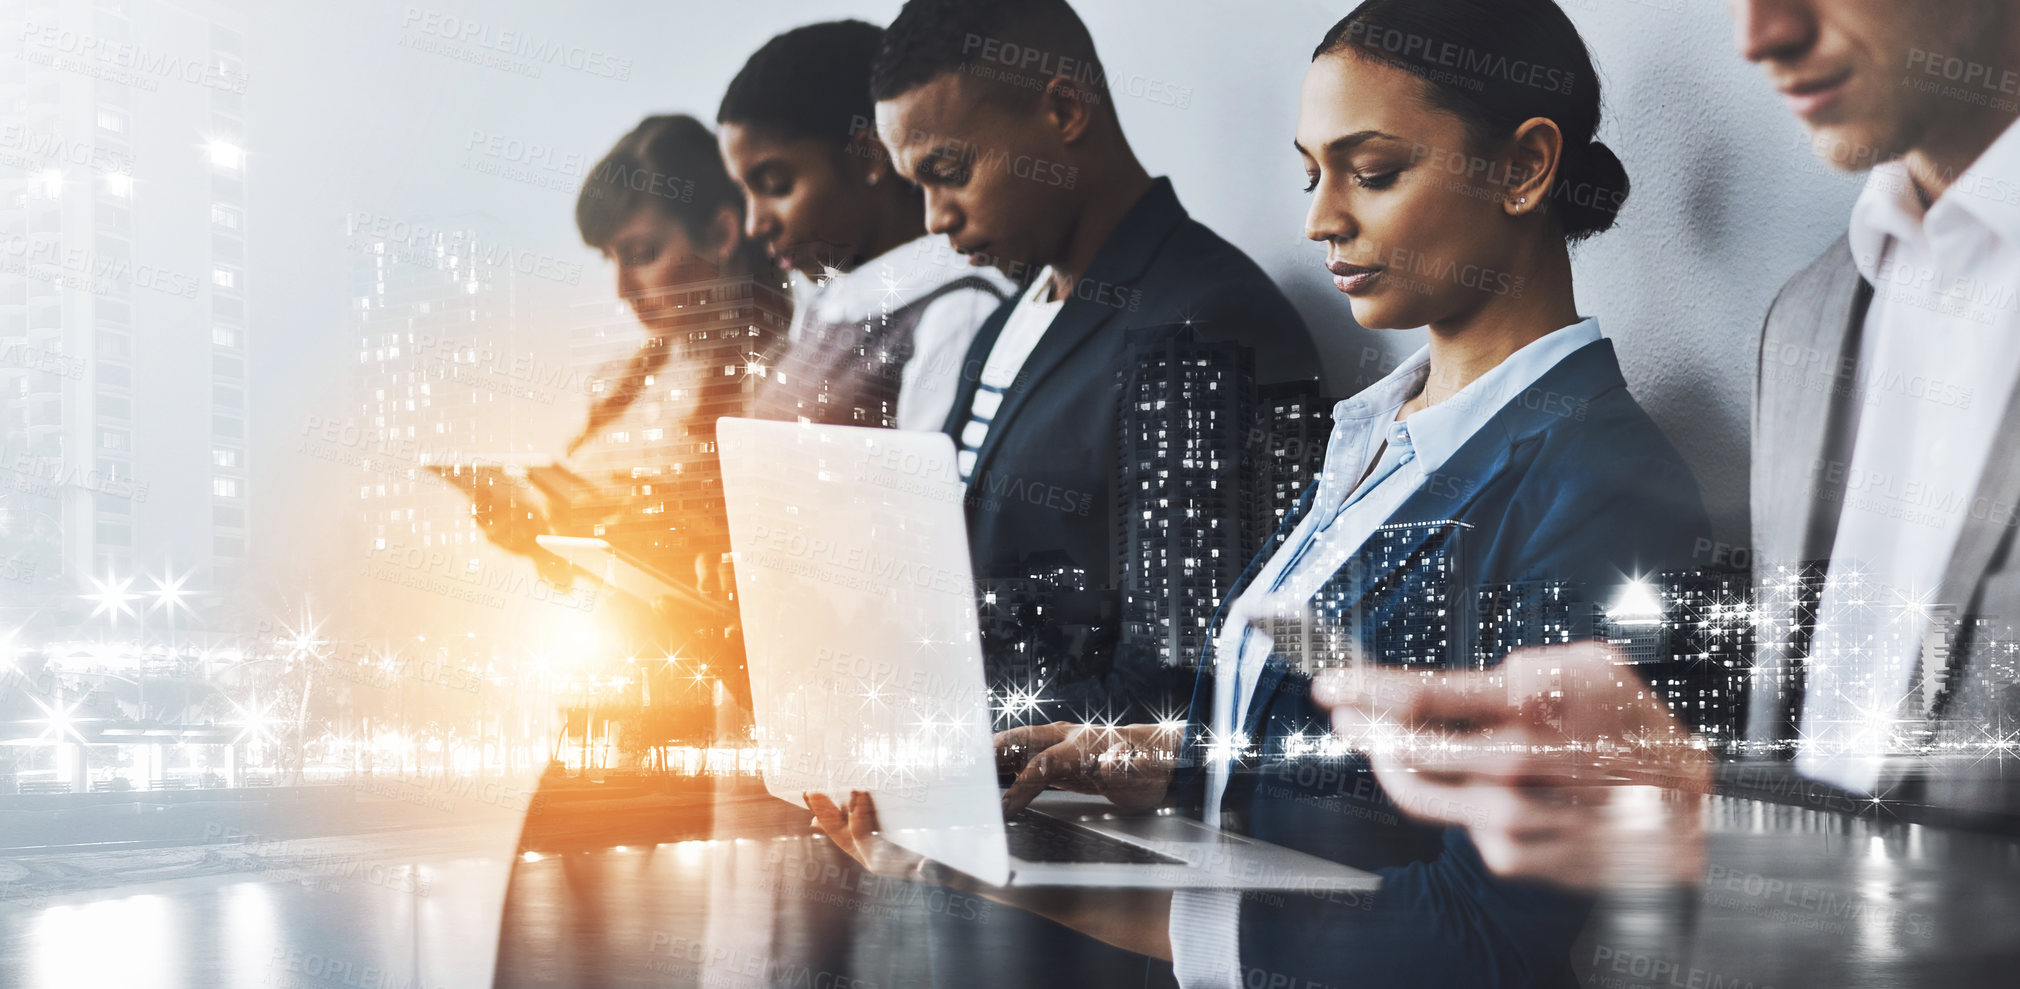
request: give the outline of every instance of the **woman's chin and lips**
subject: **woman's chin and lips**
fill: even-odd
[[[1328,260],[1324,265],[1333,278],[1333,283],[1338,290],[1354,298],[1364,298],[1372,293],[1385,270],[1385,266],[1377,265],[1356,264],[1342,260]]]
[[[1348,296],[1355,321],[1364,329],[1400,328],[1400,324],[1391,325],[1386,296],[1393,278],[1384,265],[1367,265],[1329,259],[1324,265],[1336,290]]]

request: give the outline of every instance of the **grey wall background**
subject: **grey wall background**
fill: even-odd
[[[592,3],[372,1],[254,6],[248,39],[250,220],[254,250],[256,407],[268,410],[259,510],[280,532],[328,487],[290,450],[303,415],[343,413],[338,374],[351,356],[343,215],[359,209],[411,219],[481,212],[507,221],[515,245],[586,264],[580,285],[531,284],[520,306],[530,326],[548,321],[562,333],[569,304],[612,297],[609,270],[574,237],[571,184],[562,189],[475,172],[468,166],[474,134],[499,135],[594,159],[645,113],[682,110],[710,120],[722,88],[750,51],[790,26],[851,15],[885,23],[900,5],[895,1],[617,0]],[[1603,136],[1629,166],[1635,190],[1617,229],[1587,244],[1577,258],[1580,304],[1618,344],[1630,383],[1699,473],[1722,538],[1744,538],[1746,435],[1755,333],[1775,289],[1841,232],[1858,180],[1833,173],[1809,156],[1799,125],[1755,70],[1733,52],[1730,20],[1718,0],[1566,0],[1594,52],[1608,99]],[[1303,0],[1079,0],[1114,80],[1138,77],[1191,91],[1186,108],[1123,94],[1117,101],[1133,144],[1153,171],[1170,175],[1193,213],[1255,256],[1299,303],[1322,343],[1330,387],[1343,394],[1420,344],[1419,335],[1361,332],[1318,264],[1322,250],[1302,239],[1302,175],[1291,146],[1298,86],[1312,45],[1352,3]],[[630,59],[625,81],[548,64],[534,78],[414,48],[413,19],[433,14]]]

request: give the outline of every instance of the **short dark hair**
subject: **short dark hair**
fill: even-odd
[[[646,118],[617,142],[586,176],[575,206],[576,225],[586,245],[603,251],[617,231],[643,209],[654,208],[680,225],[692,240],[703,241],[722,206],[729,205],[742,217],[742,193],[725,170],[714,135],[706,125],[689,115],[657,115]]]
[[[873,127],[874,107],[870,95],[870,75],[883,30],[861,20],[842,20],[802,26],[773,37],[754,53],[731,81],[719,106],[716,122],[770,128],[785,136],[835,141],[838,147],[846,145],[860,129]]]
[[[870,94],[875,101],[889,100],[924,85],[948,72],[969,71],[985,60],[998,62],[985,77],[1005,82],[1005,92],[1036,92],[1015,85],[1019,78],[1036,79],[1068,74],[1094,102],[1105,102],[1109,88],[1089,30],[1066,0],[909,0],[884,32],[870,79]]]
[[[1548,199],[1571,242],[1611,228],[1628,195],[1630,180],[1618,157],[1595,137],[1601,114],[1600,84],[1586,44],[1571,21],[1553,0],[1367,0],[1330,29],[1312,56],[1347,53],[1412,72],[1423,80],[1429,104],[1463,119],[1477,145],[1508,139],[1523,121],[1539,116],[1556,122],[1564,141],[1557,182]]]

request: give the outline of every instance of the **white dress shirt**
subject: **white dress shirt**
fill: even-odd
[[[1863,326],[1854,399],[1862,404],[1849,465],[1842,465],[1845,497],[1812,644],[1800,721],[1797,768],[1806,775],[1858,792],[1873,792],[1899,715],[1920,716],[1939,685],[1938,670],[1918,686],[1914,677],[1931,627],[1931,606],[1967,603],[1938,600],[1940,583],[1969,513],[1980,477],[1996,448],[1996,428],[2020,370],[2020,205],[1985,191],[2010,188],[2020,177],[2020,127],[2010,127],[1943,195],[1927,207],[1900,161],[1876,167],[1850,217],[1849,242],[1857,270],[1875,289]]]
[[[1015,382],[1028,358],[1064,306],[1064,298],[1051,298],[1052,269],[1048,266],[1039,272],[1032,286],[1021,296],[993,345],[982,369],[970,411],[970,417],[959,437],[958,466],[961,479],[970,481],[978,456],[1007,391]]]
[[[1450,457],[1511,400],[1576,351],[1602,338],[1596,319],[1586,319],[1534,340],[1454,394],[1397,422],[1399,408],[1422,390],[1429,373],[1428,349],[1419,351],[1385,378],[1334,408],[1335,423],[1312,504],[1291,534],[1230,606],[1214,644],[1216,671],[1204,821],[1218,827],[1233,756],[1248,743],[1237,736],[1263,668],[1274,644],[1267,632],[1248,623],[1251,616],[1269,615],[1279,601],[1309,599]],[[1184,989],[1242,989],[1238,952],[1239,894],[1231,891],[1183,890],[1173,893],[1169,929],[1175,973]]]
[[[928,304],[914,331],[912,355],[902,369],[895,418],[899,430],[941,430],[955,398],[961,365],[978,329],[1017,286],[996,269],[973,267],[948,245],[944,237],[929,235],[899,246],[846,272],[836,271],[796,293],[796,308],[788,339],[797,342],[810,318],[830,325],[871,322],[961,277],[981,276],[996,286],[994,294],[979,289],[952,291]]]

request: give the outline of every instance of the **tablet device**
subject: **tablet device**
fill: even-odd
[[[703,595],[692,583],[679,581],[638,556],[618,548],[602,538],[541,535],[534,540],[540,547],[560,557],[605,585],[648,604],[662,598],[670,598],[683,609],[729,624],[735,620],[736,613],[728,604]]]

